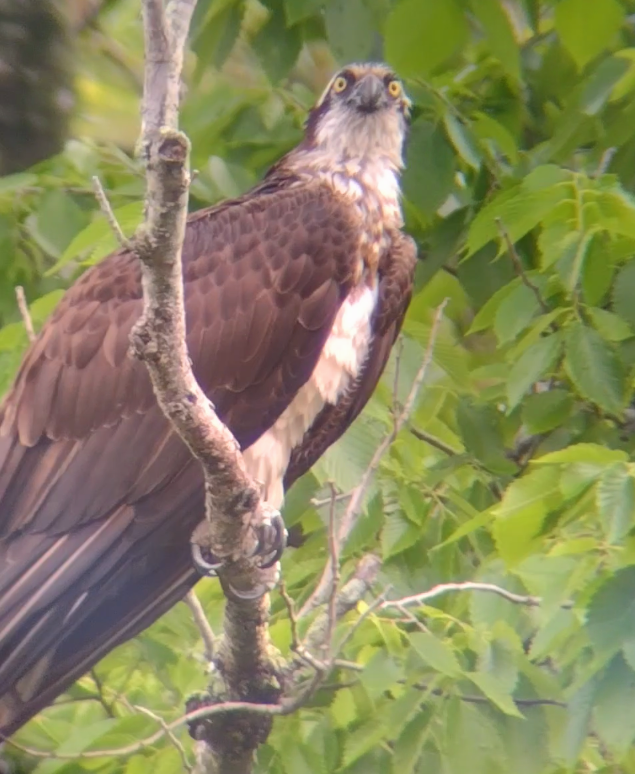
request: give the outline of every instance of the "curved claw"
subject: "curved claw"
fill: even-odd
[[[204,558],[200,545],[192,542],[191,547],[193,563],[200,574],[207,577],[216,577],[220,568],[224,565],[221,561],[211,562]]]
[[[264,584],[260,584],[256,587],[248,591],[239,591],[230,583],[226,581],[225,584],[227,588],[233,596],[241,600],[248,601],[259,599],[269,592],[269,588]]]
[[[287,544],[287,538],[288,534],[283,519],[279,513],[275,513],[271,518],[270,523],[262,525],[257,536],[257,544],[252,556],[262,556],[259,565],[261,569],[267,569],[273,566],[281,559]]]

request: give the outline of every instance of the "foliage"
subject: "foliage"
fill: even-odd
[[[194,147],[193,208],[242,191],[301,136],[301,118],[336,63],[382,54],[403,76],[413,100],[413,124],[404,186],[407,226],[422,247],[417,289],[405,327],[403,348],[362,417],[291,494],[284,514],[288,524],[301,523],[309,539],[283,558],[283,577],[299,604],[309,595],[327,559],[328,507],[317,505],[331,480],[345,493],[357,484],[374,450],[391,428],[393,398],[403,402],[428,342],[434,308],[449,297],[431,371],[412,417],[384,460],[343,558],[344,578],[364,552],[378,551],[383,561],[380,587],[395,597],[424,591],[439,583],[479,580],[543,599],[538,607],[523,607],[483,591],[446,594],[407,615],[387,611],[368,614],[345,644],[343,657],[364,667],[359,673],[342,669],[305,709],[278,721],[259,758],[259,770],[279,774],[381,772],[557,774],[570,771],[635,772],[633,705],[635,698],[635,448],[632,404],[635,368],[635,43],[633,0],[209,0],[198,0],[183,125]],[[93,198],[89,177],[99,173],[125,229],[132,229],[140,216],[141,175],[131,155],[138,130],[137,111],[142,55],[137,1],[110,2],[79,41],[75,137],[60,155],[23,174],[0,179],[0,390],[9,384],[27,340],[14,305],[13,285],[25,284],[38,326],[81,267],[106,255],[115,244]],[[141,636],[110,654],[60,701],[15,736],[22,745],[65,753],[122,746],[154,733],[158,722],[133,710],[137,703],[170,720],[181,715],[187,695],[204,687],[202,644],[186,607],[180,604]],[[164,739],[127,757],[36,761],[37,774],[84,771],[167,774],[181,770],[179,751]],[[286,655],[292,638],[286,607],[274,593],[272,641]],[[206,580],[198,589],[214,628],[220,627],[223,597],[217,584]],[[352,630],[362,608],[339,625],[338,637]]]

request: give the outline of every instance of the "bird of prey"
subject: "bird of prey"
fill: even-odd
[[[303,140],[269,171],[263,181],[243,196],[189,216],[183,252],[187,342],[196,378],[239,443],[251,476],[262,485],[265,499],[278,509],[285,490],[344,432],[368,400],[384,368],[410,300],[416,254],[414,242],[403,232],[399,181],[410,103],[397,76],[383,64],[356,64],[339,71],[309,114]],[[202,471],[157,405],[145,366],[129,354],[129,334],[143,307],[139,263],[133,254],[121,249],[84,273],[65,295],[29,350],[0,411],[0,734],[10,735],[115,646],[139,633],[179,600],[198,581],[189,546],[191,533],[205,515]]]

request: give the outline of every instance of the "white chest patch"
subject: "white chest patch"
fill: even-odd
[[[334,404],[359,374],[367,356],[371,335],[371,319],[377,300],[377,287],[371,288],[364,285],[353,290],[340,309],[328,338],[312,375],[274,425],[243,453],[248,472],[262,486],[264,499],[277,509],[281,506],[284,494],[282,482],[292,451],[300,442],[325,404]]]

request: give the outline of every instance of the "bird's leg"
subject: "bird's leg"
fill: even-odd
[[[271,568],[280,560],[286,546],[287,538],[287,532],[282,518],[278,510],[269,505],[265,501],[261,501],[260,507],[261,511],[258,526],[251,526],[254,536],[254,547],[245,558],[250,559],[258,559],[258,569],[265,570]],[[218,576],[219,572],[226,564],[226,560],[217,556],[212,549],[212,529],[208,521],[204,520],[195,528],[191,538],[191,546],[193,562],[199,573],[204,576],[214,577]],[[230,591],[239,598],[248,599],[258,598],[270,589],[261,584],[253,591],[237,590],[233,585],[229,584]]]
[[[259,565],[261,569],[268,569],[280,560],[286,547],[288,534],[282,517],[279,511],[263,500],[262,507],[264,514],[261,522],[254,530],[256,541],[251,557],[260,557]]]

